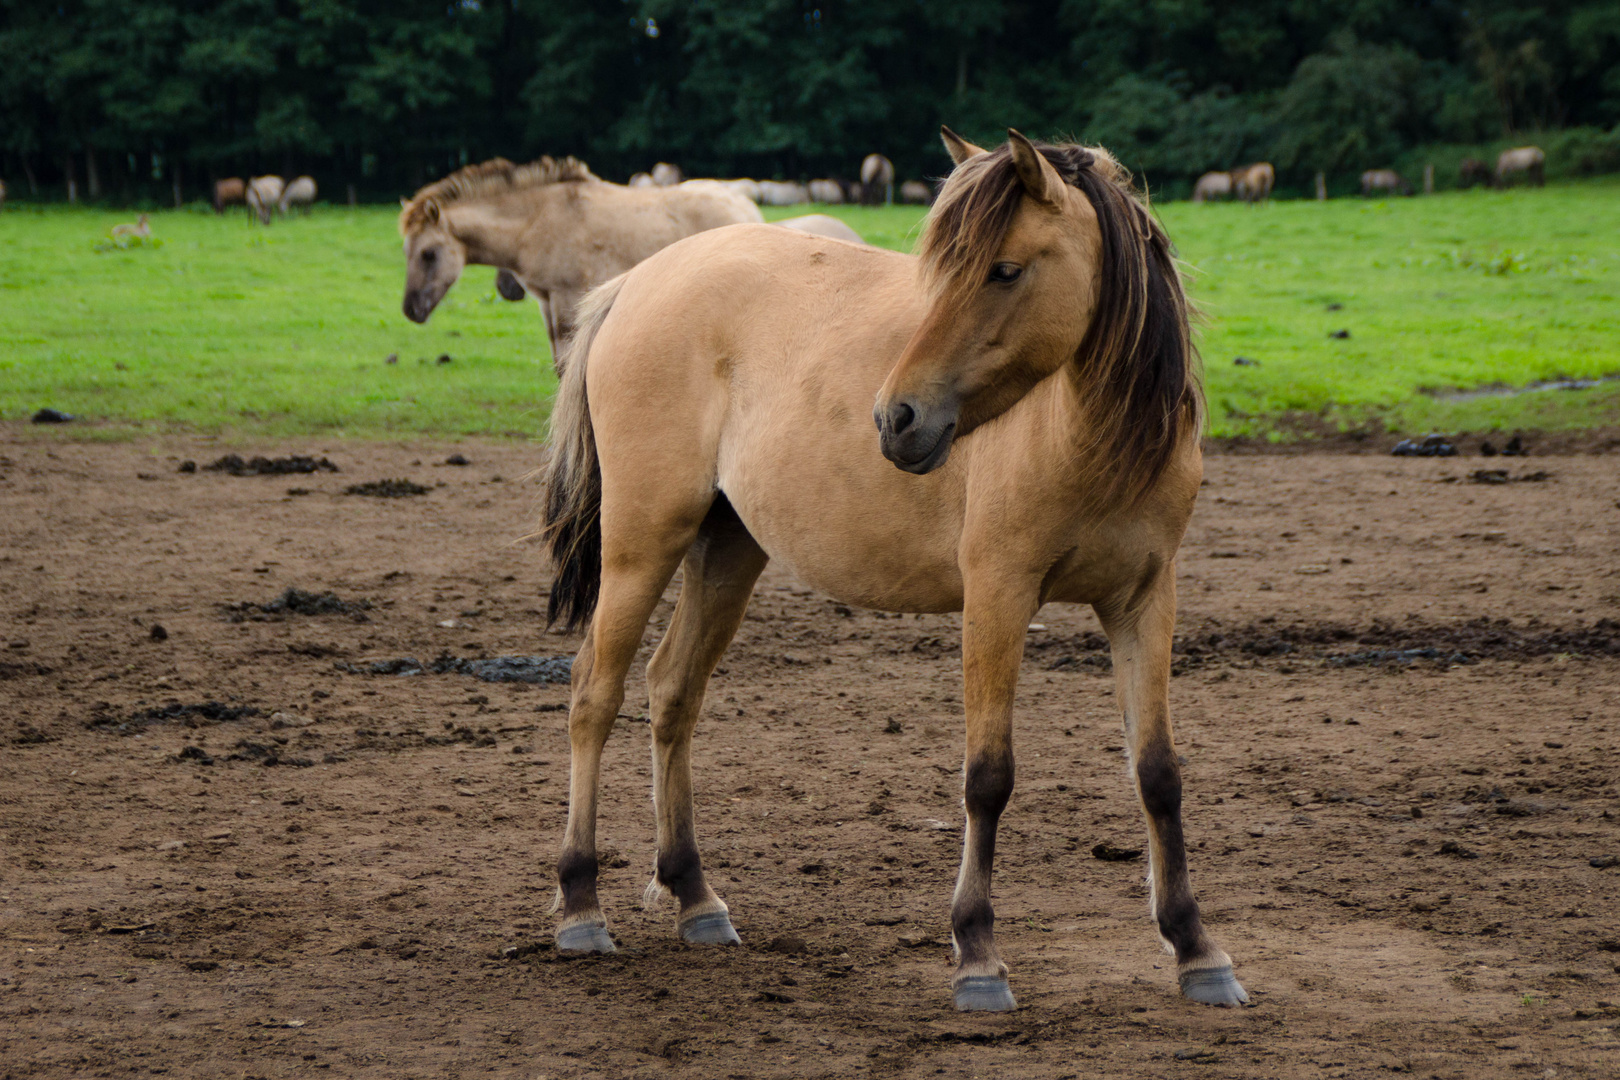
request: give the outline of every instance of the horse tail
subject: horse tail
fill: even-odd
[[[560,386],[552,412],[542,540],[549,546],[555,570],[547,611],[548,628],[560,622],[571,632],[588,622],[597,604],[601,573],[601,471],[587,395],[586,370],[588,352],[625,282],[623,274],[590,291],[579,305],[577,329],[567,347]]]

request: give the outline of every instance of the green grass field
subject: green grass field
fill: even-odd
[[[554,382],[543,328],[533,305],[498,301],[489,269],[471,269],[424,328],[399,314],[404,265],[392,210],[328,208],[266,229],[192,209],[151,215],[158,246],[103,250],[107,230],[131,213],[13,205],[0,212],[0,418],[17,421],[48,405],[87,421],[58,431],[77,438],[178,430],[233,435],[535,435],[542,431]],[[1620,374],[1620,184],[1610,181],[1506,192],[1473,192],[1386,201],[1281,202],[1266,207],[1163,205],[1161,214],[1193,272],[1193,290],[1207,317],[1202,339],[1213,434],[1283,436],[1370,424],[1397,430],[1557,429],[1614,423],[1620,403],[1620,381],[1593,389],[1449,400],[1433,392]],[[874,243],[909,250],[918,232],[920,209],[834,208]],[[1260,363],[1235,367],[1239,355]]]

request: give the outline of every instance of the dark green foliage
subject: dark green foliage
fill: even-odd
[[[14,196],[76,194],[121,200],[201,196],[212,177],[269,172],[315,174],[326,198],[341,198],[350,183],[370,198],[403,194],[467,161],[576,153],[611,178],[670,159],[692,174],[852,178],[864,153],[882,150],[907,178],[946,171],[934,134],[941,121],[991,142],[1010,124],[1038,136],[1072,136],[1107,144],[1157,188],[1184,189],[1200,172],[1269,157],[1286,185],[1303,186],[1318,168],[1344,187],[1361,169],[1410,162],[1416,148],[1443,144],[1480,150],[1531,140],[1547,146],[1551,175],[1615,169],[1614,127],[1620,118],[1620,0],[1427,0],[1423,5],[1387,0],[1067,0],[1049,5],[990,0],[200,0],[0,0],[0,168]]]

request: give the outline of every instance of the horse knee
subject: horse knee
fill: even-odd
[[[1173,748],[1166,746],[1152,749],[1143,754],[1135,766],[1140,795],[1145,812],[1155,820],[1179,817],[1182,800],[1182,787],[1178,761]]]
[[[969,814],[975,817],[982,816],[999,817],[1010,799],[1014,784],[1014,766],[1010,754],[986,755],[972,757],[965,770],[964,803]]]

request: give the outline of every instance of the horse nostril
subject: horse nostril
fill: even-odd
[[[899,403],[890,407],[888,419],[891,433],[895,435],[903,434],[914,423],[916,416],[915,410],[908,404]]]

